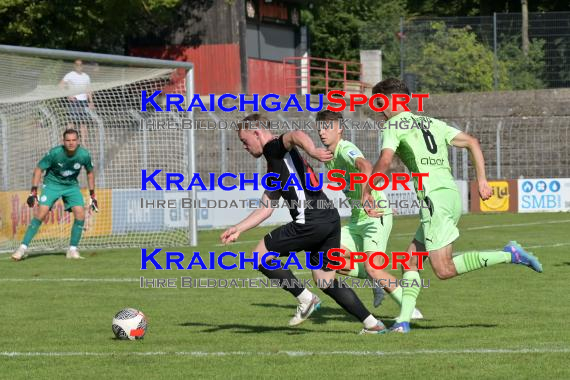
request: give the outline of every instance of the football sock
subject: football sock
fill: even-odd
[[[397,288],[390,293],[391,292],[388,292],[389,296],[400,306],[402,305],[402,301],[403,293],[402,287],[397,287]]]
[[[402,302],[400,314],[396,320],[396,322],[410,322],[413,311],[415,309],[417,297],[418,297],[421,288],[420,285],[421,280],[418,271],[406,271],[403,276],[403,280],[407,280],[408,286],[403,288],[402,295]],[[413,281],[416,281],[416,284],[413,284]]]
[[[348,287],[339,287],[339,282],[335,279],[332,286],[322,289],[324,293],[334,299],[336,303],[340,305],[347,312],[356,317],[359,321],[364,322],[371,314],[362,303],[353,290]]]
[[[369,329],[372,328],[378,324],[378,321],[371,313],[363,322],[365,328]]]
[[[297,297],[298,301],[301,303],[308,303],[312,301],[313,295],[309,290],[305,289],[303,289],[303,291]]]
[[[356,277],[363,279],[368,279],[369,277],[367,271],[366,271],[364,263],[357,263],[358,272],[358,276]]]
[[[347,276],[364,279],[368,278],[368,276],[365,268],[364,263],[357,263],[354,270],[350,270]]]
[[[71,246],[78,246],[83,230],[84,224],[84,220],[79,220],[75,219],[71,229],[70,247]]]
[[[472,271],[486,267],[502,263],[511,263],[511,252],[494,251],[492,252],[468,252],[454,257],[453,260],[457,273],[460,274],[466,273]]]
[[[28,246],[38,231],[38,230],[42,223],[42,221],[34,217],[30,223],[30,224],[27,229],[24,237],[21,243],[27,246]]]
[[[258,270],[266,276],[267,278],[280,280],[281,286],[286,290],[292,294],[293,296],[298,297],[305,289],[300,283],[299,281],[290,270],[284,270],[280,268],[272,270],[266,268],[260,264]]]

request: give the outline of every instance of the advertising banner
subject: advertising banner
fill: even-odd
[[[547,212],[570,211],[570,178],[559,178],[555,179],[518,179],[519,207],[518,212]]]
[[[476,181],[472,181],[470,184],[471,190],[471,212],[479,213],[480,212],[486,213],[505,212],[518,212],[518,186],[516,180],[497,180],[488,182],[494,192],[491,198],[485,201],[482,200],[479,195],[478,185]]]
[[[11,240],[21,240],[30,222],[34,215],[34,209],[28,207],[26,201],[29,195],[29,191],[20,191],[0,192],[0,241]],[[89,194],[87,189],[81,189],[85,202],[85,222],[84,237],[101,236],[111,234],[112,218],[112,197],[111,190],[105,189],[97,189],[97,198],[102,206],[99,213],[92,213],[88,207]],[[63,202],[60,198],[53,206],[51,210],[43,221],[41,228],[41,238],[57,238],[69,235],[71,227],[73,223],[73,217],[72,213],[65,212]]]

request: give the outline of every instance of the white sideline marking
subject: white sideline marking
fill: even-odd
[[[570,219],[563,219],[565,220],[553,221],[548,221],[532,222],[515,224],[505,225],[500,225],[501,228],[512,227],[528,226],[533,225],[554,224],[557,224],[566,223],[570,222]],[[487,225],[489,226],[472,227],[464,228],[464,230],[475,230],[488,229],[497,227],[497,225]]]
[[[459,349],[455,350],[451,349],[428,349],[405,351],[288,351],[266,352],[238,351],[216,352],[194,351],[170,352],[161,351],[149,352],[5,352],[0,352],[0,357],[73,357],[78,356],[82,357],[87,356],[101,357],[114,356],[177,356],[208,357],[223,356],[288,356],[292,357],[305,356],[328,356],[332,355],[353,356],[388,356],[411,355],[436,355],[459,354],[513,354],[536,353],[570,353],[570,348],[532,348],[502,349]]]
[[[460,231],[470,231],[488,229],[492,229],[498,227],[503,228],[528,226],[532,225],[555,224],[567,223],[570,222],[570,219],[563,219],[565,220],[553,221],[546,221],[534,222],[522,223],[506,225],[503,224],[499,225],[491,225],[475,227],[471,227],[461,228]],[[237,244],[247,244],[260,242],[261,238],[256,240],[249,240],[239,241],[227,244],[216,244],[215,247],[230,246]],[[415,231],[410,233],[405,233],[391,234],[390,237],[400,237],[407,236],[412,238]]]

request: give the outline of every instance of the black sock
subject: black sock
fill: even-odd
[[[371,314],[362,303],[356,294],[351,288],[347,287],[339,287],[339,282],[335,279],[332,286],[322,290],[326,294],[332,298],[346,311],[354,316],[362,322]]]
[[[258,270],[270,279],[276,279],[280,280],[282,287],[296,297],[302,293],[305,288],[301,285],[299,281],[290,270],[284,270],[280,268],[274,270],[270,270],[266,268],[262,265],[260,265]],[[289,285],[283,283],[286,279]]]

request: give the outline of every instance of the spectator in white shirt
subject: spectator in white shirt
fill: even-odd
[[[94,109],[94,105],[92,95],[90,89],[90,79],[89,75],[83,72],[83,62],[79,59],[74,62],[74,70],[66,74],[60,82],[60,87],[69,90],[75,90],[73,95],[68,97],[69,103],[69,122],[67,128],[74,128],[79,124],[81,145],[86,146],[88,135],[87,128],[87,124],[89,120],[89,114],[85,108]]]

